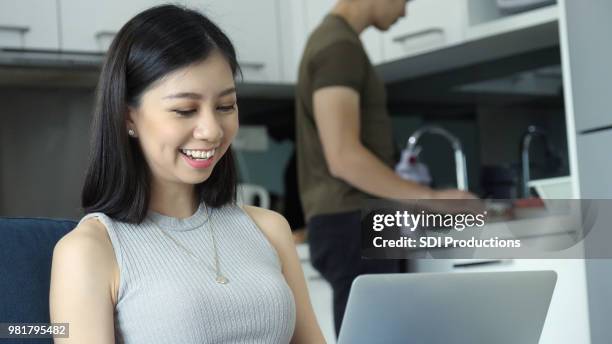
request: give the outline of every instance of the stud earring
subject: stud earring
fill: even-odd
[[[128,135],[134,137],[135,137],[135,131],[133,129],[129,129],[128,131]]]

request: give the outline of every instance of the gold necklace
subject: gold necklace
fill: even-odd
[[[212,239],[214,254],[214,263],[216,276],[215,281],[220,284],[229,284],[229,279],[222,274],[220,267],[218,251],[214,231],[214,227],[212,223],[211,215],[207,206],[205,206]],[[182,249],[195,259],[196,261],[203,262],[203,260],[201,259],[172,236],[159,227],[154,221],[152,221],[157,229],[164,235],[173,241],[178,247]]]

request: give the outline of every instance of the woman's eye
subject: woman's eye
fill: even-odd
[[[222,112],[230,112],[234,110],[236,105],[237,104],[233,104],[229,106],[222,106],[218,107],[218,110]]]
[[[188,110],[174,110],[172,111],[182,116],[187,116],[192,114],[196,112],[196,110],[195,109],[192,109]]]

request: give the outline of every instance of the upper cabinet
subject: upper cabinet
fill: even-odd
[[[305,0],[304,5],[303,12],[306,16],[306,25],[304,35],[307,37],[322,21],[327,14],[328,15],[337,1],[335,0]],[[361,34],[361,38],[365,49],[370,59],[375,64],[383,61],[382,52],[382,37],[380,32],[373,28],[370,28]]]
[[[383,54],[385,62],[395,60],[460,43],[464,39],[465,33],[467,13],[466,1],[457,0],[418,0],[407,4],[406,17],[402,18],[383,35]]]
[[[479,0],[467,0],[467,21],[466,40],[482,39],[488,36],[498,35],[527,29],[532,35],[528,38],[533,39],[542,35],[541,27],[546,26],[550,23],[556,23],[559,16],[558,7],[553,0],[548,0],[530,1],[541,5],[532,8],[528,7],[529,1],[508,1],[502,2],[508,4],[515,4],[519,5],[523,2],[523,7],[527,6],[525,10],[515,11],[513,6],[500,7],[501,1]]]
[[[332,9],[336,2],[336,0],[308,0],[304,2],[304,13],[306,16],[306,25],[304,34],[307,36],[319,25],[324,18]],[[363,33],[361,37],[364,47],[371,61],[374,63],[382,62],[382,48],[381,33],[371,27]]]
[[[565,84],[572,86],[564,88],[568,97],[573,100],[567,104],[575,119],[575,128],[577,132],[582,133],[602,130],[612,128],[612,116],[610,112],[612,105],[611,89],[612,71],[610,64],[612,56],[612,46],[610,42],[610,35],[612,31],[612,23],[610,19],[612,12],[612,3],[608,1],[601,1],[591,6],[583,6],[584,4],[569,0],[565,0],[563,8],[565,19],[562,26],[562,31],[566,39],[561,49],[565,57],[563,69],[570,72],[564,73]],[[607,137],[608,143],[612,134],[608,133]],[[607,193],[612,196],[612,191]],[[605,174],[601,173],[602,179]]]
[[[195,6],[208,16],[227,34],[234,44],[245,81],[254,82],[282,82],[282,53],[280,43],[279,2],[285,0],[209,0],[207,1],[190,1],[188,6]]]
[[[370,27],[360,35],[372,64],[381,65],[379,69],[386,81],[415,77],[421,74],[477,63],[558,44],[558,31],[557,26],[558,10],[556,5],[539,8],[517,14],[504,12],[495,0],[419,0],[407,2],[407,15],[384,33]],[[235,46],[245,81],[251,83],[295,83],[302,53],[308,36],[331,10],[337,0],[178,0],[180,4],[202,11],[226,32]],[[167,2],[167,0],[105,0],[30,0],[10,1],[0,1],[0,49],[61,51],[61,56],[78,57],[81,52],[104,54],[119,29],[132,17],[144,9]]]
[[[56,14],[57,10],[57,4],[56,0],[20,0],[18,1],[0,1],[0,48],[4,48],[26,50],[57,50],[59,46],[58,31],[58,23]]]
[[[388,31],[382,32],[372,27],[368,28],[360,35],[365,49],[372,63],[376,65],[391,61],[396,60],[459,43],[464,41],[467,18],[467,0],[418,0],[407,4],[407,18],[402,18]],[[286,0],[281,5],[282,17],[288,17],[293,19],[282,21],[283,30],[293,30],[289,33],[285,33],[282,40],[284,50],[289,51],[284,58],[285,68],[285,75],[289,76],[288,81],[295,82],[300,59],[308,36],[331,10],[336,2],[335,0]]]
[[[86,52],[105,52],[119,30],[129,19],[142,10],[162,2],[153,0],[133,0],[129,1],[111,0],[102,1],[84,0],[60,0],[61,31],[62,37],[61,49],[65,51]]]
[[[200,0],[196,1],[183,1],[179,2],[191,8],[201,11],[220,27],[229,37],[235,46],[245,82],[280,82],[282,66],[280,57],[278,11],[278,0],[260,0],[256,1],[246,0]],[[105,1],[83,0],[60,0],[60,11],[62,40],[61,49],[66,51],[87,52],[103,52],[107,50],[117,32],[129,19],[144,9],[167,2],[159,0],[132,0],[128,1],[112,0]]]
[[[283,0],[280,4],[280,14],[282,28],[281,37],[281,44],[283,51],[283,59],[284,69],[283,73],[285,81],[294,83],[297,79],[297,73],[299,65],[306,42],[312,32],[332,9],[337,0]],[[373,64],[383,63],[384,59],[383,55],[382,36],[381,32],[373,28],[370,28],[361,34],[361,39],[369,58]]]

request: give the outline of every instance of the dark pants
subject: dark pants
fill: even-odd
[[[384,260],[372,259],[361,259],[360,211],[342,213],[321,215],[313,217],[308,224],[308,239],[311,261],[314,268],[330,283],[333,290],[333,307],[336,336],[339,333],[352,282],[358,276],[362,274],[389,273],[403,272],[403,265],[401,261],[388,259]]]

